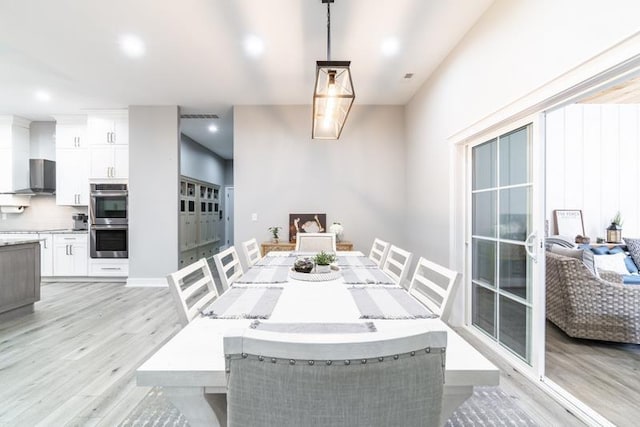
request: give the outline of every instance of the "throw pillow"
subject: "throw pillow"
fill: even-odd
[[[595,264],[594,258],[595,256],[592,251],[588,250],[584,250],[583,253],[583,257],[582,259],[583,263],[587,268],[594,276],[599,277],[599,276],[596,269]]]
[[[583,249],[572,249],[560,246],[555,244],[551,246],[550,251],[551,252],[568,257],[575,258],[581,260],[583,259]]]
[[[622,252],[616,254],[610,255],[595,255],[594,257],[595,265],[597,270],[605,270],[612,271],[619,274],[624,275],[629,274],[625,261],[626,255]]]
[[[626,256],[625,261],[625,263],[629,272],[629,273],[636,274],[639,272],[638,268],[631,257],[630,256]]]
[[[620,252],[624,252],[623,248],[620,246],[614,246],[613,248],[609,249],[608,253],[611,254],[615,254]]]
[[[636,266],[640,266],[640,239],[634,238],[625,238],[624,240],[627,246],[629,252]]]
[[[609,248],[606,246],[600,246],[596,247],[592,247],[590,248],[592,252],[596,255],[601,255],[608,254],[609,252]]]

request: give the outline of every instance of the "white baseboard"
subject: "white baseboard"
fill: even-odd
[[[128,277],[126,287],[167,287],[168,285],[165,277],[159,278],[134,278]]]

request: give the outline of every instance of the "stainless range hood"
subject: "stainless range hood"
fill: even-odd
[[[25,189],[16,190],[15,195],[51,195],[55,193],[56,187],[56,165],[55,161],[43,159],[30,159],[29,162],[30,187]]]

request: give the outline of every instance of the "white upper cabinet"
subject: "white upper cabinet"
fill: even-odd
[[[56,149],[56,205],[88,206],[89,198],[89,153],[87,149]]]
[[[88,141],[86,133],[87,126],[85,118],[85,123],[79,124],[62,124],[58,122],[56,124],[56,148],[59,149],[63,148],[66,149],[86,149],[88,146]]]
[[[89,158],[87,128],[87,116],[66,115],[64,116],[55,116],[56,120],[56,205],[88,206],[89,194]]]
[[[0,193],[5,192],[11,192],[29,187],[29,163],[30,143],[29,138],[30,134],[29,127],[30,121],[16,116],[0,116]]]
[[[128,179],[128,158],[129,154],[128,145],[128,115],[127,110],[106,112],[89,115],[88,120],[88,136],[90,147],[90,163],[89,178],[94,179]]]
[[[91,145],[128,145],[128,115],[126,111],[108,113],[97,115],[90,115],[88,118],[89,141]]]

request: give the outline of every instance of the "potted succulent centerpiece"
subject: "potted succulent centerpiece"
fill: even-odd
[[[331,269],[330,264],[336,261],[336,255],[322,251],[320,253],[316,254],[313,260],[316,266],[315,273],[328,273]]]
[[[268,231],[272,233],[272,242],[274,243],[278,243],[279,241],[279,230],[283,227],[277,226],[273,226],[268,228]]]

